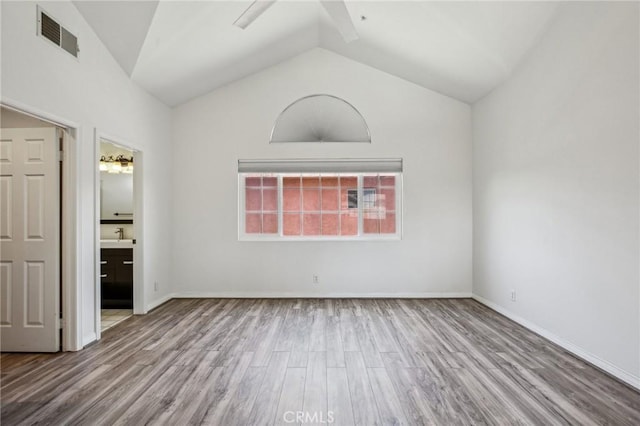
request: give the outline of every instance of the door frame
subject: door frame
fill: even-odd
[[[76,351],[83,348],[80,323],[82,317],[81,294],[81,285],[80,281],[82,262],[80,245],[83,237],[81,223],[76,219],[80,217],[79,184],[77,177],[79,173],[79,155],[80,145],[78,141],[81,129],[79,123],[13,100],[3,97],[0,103],[3,107],[50,123],[63,129],[64,138],[63,159],[61,166],[62,192],[60,199],[61,215],[62,219],[60,265],[62,272],[62,278],[60,296],[62,303],[62,351]]]
[[[144,158],[143,151],[137,146],[122,138],[95,129],[93,150],[94,166],[94,228],[95,256],[94,260],[95,268],[95,283],[96,341],[101,339],[101,308],[100,249],[100,218],[101,206],[100,193],[101,189],[99,164],[100,154],[100,143],[105,142],[117,145],[134,152],[133,185],[133,194],[134,198],[133,209],[133,226],[135,241],[133,252],[133,314],[146,314],[144,299],[143,250],[144,245],[143,208],[143,172]]]

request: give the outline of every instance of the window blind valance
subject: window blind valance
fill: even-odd
[[[276,159],[270,160],[254,160],[240,159],[238,162],[238,173],[401,173],[403,170],[403,159],[398,159],[298,159],[280,160]]]

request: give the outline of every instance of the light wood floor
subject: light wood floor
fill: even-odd
[[[170,424],[253,425],[294,424],[298,420],[346,425],[448,424],[580,424],[640,425],[640,395],[543,339],[472,300],[290,300],[184,299],[171,301],[146,316],[135,316],[105,332],[101,341],[79,352],[49,355],[3,354],[1,358],[1,420],[3,425],[24,424]]]

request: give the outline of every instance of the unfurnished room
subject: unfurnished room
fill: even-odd
[[[640,425],[640,1],[490,1],[236,0],[218,1],[134,0],[0,1],[0,424],[7,425],[482,425]]]

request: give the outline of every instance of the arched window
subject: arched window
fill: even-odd
[[[285,108],[280,114],[275,123],[271,134],[270,143],[321,142],[342,142],[371,143],[371,138],[369,129],[363,117],[355,107],[346,101],[336,96],[324,94],[317,94],[300,98]]]

